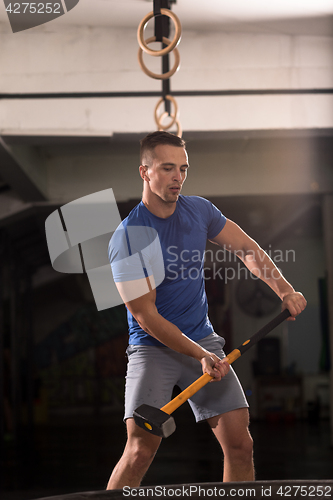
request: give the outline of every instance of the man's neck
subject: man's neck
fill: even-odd
[[[167,218],[171,216],[174,212],[176,208],[176,203],[178,202],[170,203],[165,202],[159,198],[157,199],[152,199],[150,196],[149,199],[143,195],[142,197],[142,201],[147,209],[153,214],[158,217],[166,219]]]

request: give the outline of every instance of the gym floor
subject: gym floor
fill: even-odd
[[[84,416],[63,418],[47,425],[37,427],[32,434],[21,436],[20,445],[17,449],[11,441],[6,442],[3,456],[1,460],[1,480],[0,495],[3,500],[27,500],[82,491],[95,491],[104,489],[110,473],[122,452],[126,437],[121,412],[100,417]],[[256,480],[302,479],[333,479],[333,450],[330,444],[330,432],[329,421],[322,420],[315,422],[297,421],[287,423],[279,422],[252,421],[250,429],[255,443]],[[216,482],[221,480],[222,458],[218,445],[206,424],[195,424],[190,410],[185,405],[177,410],[176,420],[177,428],[174,434],[163,441],[156,457],[144,480],[143,485],[157,485]]]

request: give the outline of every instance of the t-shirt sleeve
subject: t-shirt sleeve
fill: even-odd
[[[141,279],[145,277],[145,271],[142,265],[142,261],[139,253],[132,253],[126,229],[121,224],[113,235],[109,243],[108,254],[113,276],[115,282],[123,282]]]
[[[115,282],[125,282],[139,280],[149,276],[154,276],[155,283],[158,284],[164,279],[164,264],[162,251],[157,233],[154,229],[149,227],[129,226],[119,226],[109,242],[109,260],[111,265],[113,277]]]
[[[208,222],[208,227],[207,236],[209,240],[217,236],[224,227],[226,223],[226,218],[221,212],[214,204],[207,200],[205,200],[206,202],[208,217],[207,224]]]

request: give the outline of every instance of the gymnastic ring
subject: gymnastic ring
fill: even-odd
[[[176,135],[181,138],[182,136],[182,129],[180,123],[178,119],[175,120],[176,127],[177,125],[177,130]]]
[[[172,119],[172,121],[165,125],[162,125],[162,123],[163,119],[167,116],[169,116],[169,113],[167,112],[163,112],[159,117],[159,123],[157,124],[160,131],[164,130],[168,130],[170,128],[175,124],[177,120],[177,116],[175,116],[171,114],[170,116]]]
[[[177,136],[181,138],[182,136],[182,130],[181,125],[178,119],[177,117],[176,119],[172,121],[169,125],[163,128],[162,127],[160,124],[158,131],[164,131],[170,129],[175,123],[177,127]],[[163,119],[164,116],[168,115],[167,111],[166,113],[165,111],[160,117],[160,119]]]
[[[165,99],[169,100],[174,106],[174,114],[171,115],[173,119],[167,127],[162,126],[160,122],[160,118],[164,115],[164,113],[159,117],[158,118],[157,112],[160,105],[164,102],[164,98],[162,97],[158,102],[155,108],[155,121],[157,125],[158,129],[165,130],[171,127],[175,122],[178,117],[178,107],[175,99],[170,95],[165,95]]]
[[[177,109],[176,107],[174,115],[171,112],[170,116],[167,112],[162,113],[158,118],[155,114],[155,121],[159,130],[167,130],[171,127],[173,126],[173,125],[177,120],[179,116],[179,114]],[[165,116],[169,116],[173,119],[166,125],[162,125],[162,120],[163,120]]]
[[[173,21],[175,25],[175,35],[173,39],[170,44],[166,47],[160,50],[155,50],[149,49],[146,42],[143,37],[144,30],[146,25],[150,19],[154,17],[154,13],[153,11],[147,14],[142,20],[139,25],[137,33],[137,37],[139,45],[143,51],[150,55],[155,56],[162,56],[167,54],[173,50],[178,44],[180,40],[181,36],[181,24],[177,16],[173,12],[168,9],[161,8],[161,14],[170,17]]]
[[[157,79],[164,80],[169,78],[176,73],[180,66],[180,56],[179,52],[177,48],[174,49],[175,61],[173,68],[169,71],[165,73],[159,74],[154,73],[149,70],[145,65],[143,61],[143,50],[139,47],[138,56],[138,61],[141,68],[145,74],[152,78]],[[146,42],[148,44],[152,42],[156,41],[156,37],[154,36],[147,39]],[[167,38],[163,37],[163,43],[169,44],[172,42]]]
[[[176,120],[166,127],[164,128],[159,127],[158,131],[163,131],[167,130],[172,127],[174,123],[177,125],[177,133],[178,137],[182,137],[182,129],[180,123],[178,119],[176,119]],[[165,112],[161,115],[161,119],[162,118],[169,113]]]
[[[182,128],[180,123],[178,119],[177,118],[175,122],[177,126],[177,136],[181,138],[182,136]]]

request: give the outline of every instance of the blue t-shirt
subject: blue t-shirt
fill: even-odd
[[[109,246],[109,257],[115,282],[132,282],[153,275],[156,283],[156,306],[159,313],[166,319],[177,326],[183,333],[196,342],[214,331],[207,314],[208,307],[204,284],[204,257],[207,240],[216,237],[226,224],[226,219],[212,203],[201,197],[180,195],[174,213],[166,219],[155,216],[145,206],[142,201],[133,209],[112,237]],[[162,345],[159,341],[143,331],[131,313],[127,311],[129,330],[129,343],[136,345]]]

